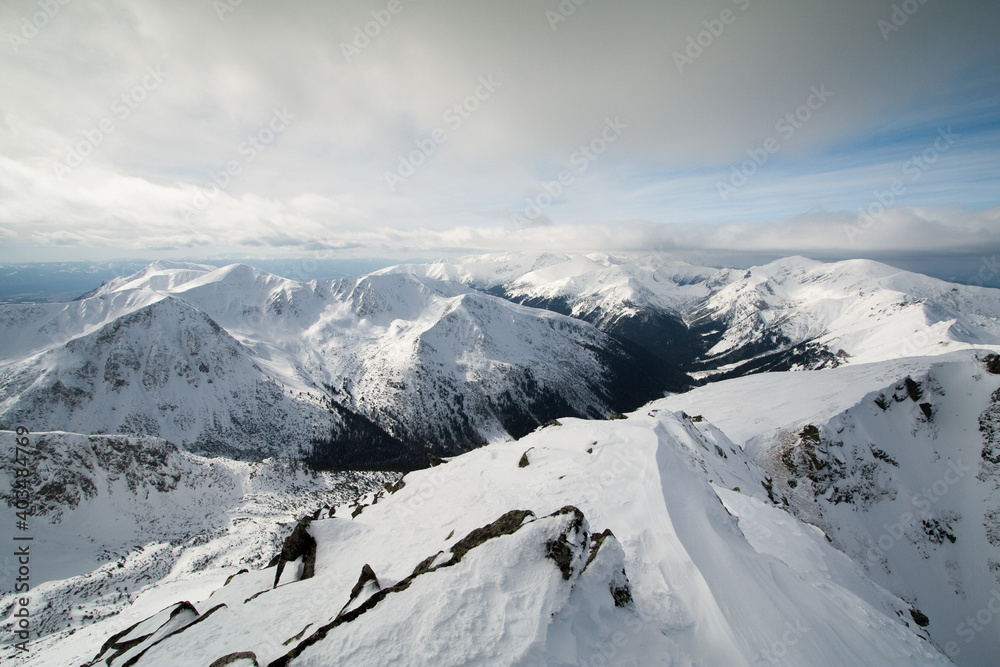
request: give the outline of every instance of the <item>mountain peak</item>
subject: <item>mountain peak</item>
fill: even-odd
[[[167,260],[157,260],[132,275],[114,279],[106,283],[92,293],[93,296],[129,290],[147,289],[160,292],[166,292],[171,291],[182,285],[203,275],[218,270],[215,266]]]

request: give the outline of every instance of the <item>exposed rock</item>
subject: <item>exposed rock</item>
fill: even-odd
[[[981,452],[981,456],[984,461],[995,466],[1000,465],[1000,388],[992,394],[989,406],[978,418],[979,430],[983,438],[983,446]]]
[[[232,664],[238,661],[252,660],[254,667],[260,667],[255,653],[251,651],[241,651],[228,654],[217,659],[210,664],[209,667],[224,667]]]
[[[879,460],[886,462],[895,467],[899,467],[898,461],[888,454],[874,445],[875,444],[870,444],[869,449],[874,457]]]
[[[928,626],[930,622],[927,616],[917,609],[912,607],[909,611],[911,616],[916,624],[921,627],[924,627]]]
[[[803,442],[819,443],[820,439],[820,434],[819,429],[815,425],[809,424],[803,428],[799,435]]]
[[[524,452],[518,463],[518,467],[521,468],[527,467],[530,463],[528,456],[528,452],[533,448],[530,448]]]
[[[312,517],[307,517],[300,520],[292,532],[286,539],[280,551],[275,560],[276,569],[273,587],[277,587],[286,563],[294,561],[300,557],[303,557],[303,569],[299,580],[310,579],[315,573],[316,541],[308,531],[308,527],[312,521]]]
[[[376,589],[382,589],[373,570],[368,563],[363,566],[363,568],[358,581],[351,592],[350,598],[351,602],[359,596],[367,583],[373,582]]]
[[[265,589],[255,593],[248,598],[244,599],[244,604],[248,603],[260,596],[268,592],[273,589]]]
[[[992,374],[1000,374],[1000,356],[994,353],[990,353],[982,360],[988,372]]]
[[[613,533],[610,529],[606,529],[601,533],[592,535],[591,538],[590,549],[588,557],[583,569],[585,570],[591,563],[597,555],[601,546],[607,537],[613,537]]]
[[[625,570],[621,569],[620,574],[616,574],[608,583],[609,590],[616,606],[620,607],[629,606],[632,602],[631,588]],[[602,533],[591,535],[588,559],[580,572],[585,572],[598,555],[608,538],[615,539],[611,529],[605,529]]]
[[[303,628],[300,632],[281,643],[286,646],[290,644],[294,641],[297,641],[301,639],[307,629],[314,624],[310,623],[303,627]]]
[[[566,506],[549,516],[572,515],[572,519],[557,538],[546,543],[546,556],[554,561],[562,573],[563,579],[569,580],[573,573],[573,565],[578,556],[576,548],[581,537],[586,541],[586,533],[583,529],[584,521],[584,515],[579,509],[573,506]]]
[[[426,558],[416,566],[410,576],[416,576],[432,570],[434,562],[443,551],[439,551],[434,554]]]
[[[234,578],[244,573],[248,573],[248,569],[244,568],[238,571],[238,572],[231,575],[225,580],[224,586],[228,585]]]
[[[921,519],[921,524],[923,531],[931,543],[939,545],[943,543],[946,539],[951,543],[955,543],[957,539],[952,530],[951,521],[947,520],[951,517],[945,517],[940,520],[936,518]]]
[[[863,448],[852,446],[846,451],[844,441],[826,439],[815,425],[806,425],[799,434],[798,442],[784,451],[780,458],[790,475],[787,483],[790,488],[798,488],[802,485],[818,501],[836,504],[849,503],[866,510],[883,498],[894,497],[896,491],[883,463],[899,467],[897,463],[887,454],[873,445]]]
[[[453,555],[449,565],[459,562],[466,553],[472,549],[479,546],[488,540],[503,535],[511,534],[520,528],[526,518],[535,516],[533,512],[526,510],[511,510],[492,523],[472,531],[453,546],[451,550]]]
[[[617,607],[624,607],[630,605],[632,601],[631,589],[627,586],[616,586],[613,582],[610,586],[612,596]],[[625,572],[623,569],[621,573],[625,577]]]
[[[110,665],[127,652],[148,642],[147,646],[123,663],[123,667],[135,665],[149,649],[171,637],[176,635],[205,620],[220,609],[226,608],[226,604],[219,604],[200,616],[191,602],[183,601],[174,605],[165,621],[159,626],[151,628],[150,632],[124,641],[136,628],[151,619],[145,619],[136,623],[108,639],[102,646],[98,654],[86,667],[96,667],[101,663]],[[154,641],[150,641],[162,627],[182,614],[186,614],[191,620],[181,625],[173,631],[162,636]]]

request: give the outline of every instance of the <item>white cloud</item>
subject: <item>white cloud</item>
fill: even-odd
[[[996,204],[998,132],[980,130],[995,118],[997,74],[980,64],[1000,61],[1000,47],[993,33],[998,7],[984,0],[926,4],[887,43],[875,23],[891,11],[892,0],[804,3],[797,0],[745,0],[708,5],[696,2],[586,3],[553,30],[544,13],[558,2],[403,2],[402,11],[348,63],[341,48],[381,5],[350,1],[331,3],[243,3],[220,19],[211,4],[112,0],[100,3],[68,3],[36,37],[0,61],[5,94],[0,100],[0,223],[10,233],[4,247],[68,243],[136,250],[169,247],[374,247],[499,247],[502,243],[547,242],[657,243],[795,246],[841,243],[844,232],[831,233],[897,176],[909,148],[920,150],[938,125],[960,120],[981,128],[900,198],[905,240],[889,218],[854,241],[861,244],[926,242],[939,248],[932,231],[948,224],[922,219],[927,206],[981,209]],[[735,196],[722,201],[715,184],[775,132],[776,123],[805,102],[811,87],[821,85],[835,94]],[[509,219],[568,168],[574,180],[535,220],[552,224],[517,232]],[[620,116],[629,129],[583,172],[572,161],[575,151],[598,137],[606,118]],[[447,137],[394,193],[386,186],[385,175],[439,128]],[[736,18],[680,73],[673,57],[726,8]],[[234,160],[240,171],[192,220],[180,211]],[[267,127],[276,107],[294,115],[287,128],[250,159],[242,146]],[[15,26],[38,8],[32,0],[13,0],[0,7],[0,26]],[[474,95],[482,76],[501,84],[453,124],[447,113]],[[82,165],[59,180],[53,171],[83,147]],[[796,216],[817,208],[851,213]],[[622,219],[671,224],[613,224]]]

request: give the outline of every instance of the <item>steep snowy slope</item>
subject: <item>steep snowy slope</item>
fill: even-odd
[[[152,585],[167,587],[178,580],[190,585],[206,578],[211,582],[228,575],[235,566],[260,567],[267,563],[283,539],[284,526],[316,508],[347,502],[394,480],[394,475],[381,473],[318,473],[307,470],[297,461],[273,459],[251,463],[196,457],[159,438],[133,436],[89,436],[60,432],[30,434],[26,456],[30,458],[31,517],[28,535],[32,536],[30,568],[32,624],[38,634],[73,631],[120,612]],[[8,553],[0,559],[0,616],[7,617],[12,611],[17,560]],[[0,459],[0,501],[13,504],[15,468],[10,456]],[[13,433],[1,432],[0,439],[12,444]]]
[[[714,427],[654,407],[608,422],[565,420],[516,442],[497,443],[405,477],[404,483],[359,512],[299,522],[273,566],[238,575],[210,594],[203,586],[151,589],[123,614],[70,634],[53,635],[37,642],[28,660],[6,648],[4,658],[14,664],[254,665],[539,664],[744,665],[949,664],[915,622],[920,612],[864,578],[858,566],[827,544],[825,536],[765,501],[763,473]]]
[[[329,466],[410,469],[425,462],[424,449],[451,454],[495,439],[521,435],[558,415],[605,417],[686,385],[688,378],[659,360],[580,321],[475,292],[462,284],[406,275],[377,275],[327,282],[297,283],[238,264],[222,268],[158,263],[135,275],[108,283],[77,303],[2,307],[0,313],[6,337],[0,362],[0,424],[93,433],[140,433],[160,436],[199,452],[247,458],[289,453]]]
[[[149,305],[163,298],[162,291],[173,285],[182,283],[213,269],[215,267],[178,262],[155,262],[133,276],[118,278],[73,301],[62,303],[48,303],[26,304],[0,309],[0,360],[9,360],[29,356],[66,343],[75,338],[91,333],[112,321]]]
[[[797,516],[823,529],[833,544],[862,566],[872,579],[907,600],[926,614],[930,636],[959,664],[989,665],[1000,650],[1000,638],[991,625],[1000,601],[1000,399],[1000,358],[983,353],[957,352],[946,355],[851,366],[815,372],[771,373],[716,383],[663,401],[670,409],[683,409],[717,421],[722,430],[739,442],[772,478],[769,491],[775,499],[783,499]]]

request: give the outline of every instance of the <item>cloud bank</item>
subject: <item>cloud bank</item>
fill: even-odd
[[[989,2],[726,0],[716,2],[480,1],[381,0],[370,2],[170,2],[107,0],[92,3],[11,1],[0,8],[1,75],[6,93],[0,101],[0,261],[57,252],[86,258],[94,252],[199,254],[203,250],[273,254],[546,247],[624,249],[635,247],[801,250],[964,250],[995,242],[1000,186],[1000,45],[993,34],[1000,8]]]

